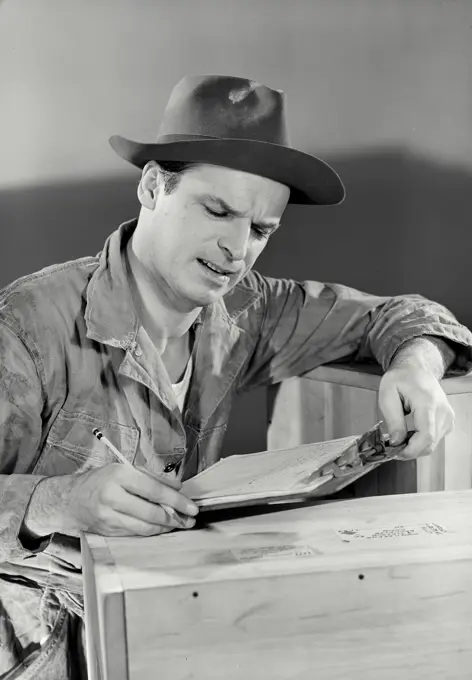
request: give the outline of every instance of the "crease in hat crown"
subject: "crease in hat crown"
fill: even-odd
[[[111,147],[124,159],[142,169],[148,161],[188,161],[218,165],[266,177],[287,186],[291,189],[289,202],[298,204],[335,205],[343,201],[345,194],[344,186],[334,169],[318,157],[292,147],[289,136],[284,90],[275,90],[252,79],[223,75],[190,75],[182,78],[173,88],[161,119],[155,142],[138,142],[114,134],[110,139]]]
[[[272,89],[256,81],[238,77],[214,75],[210,76],[186,76],[173,89],[163,115],[156,141],[166,141],[170,135],[185,135],[191,134],[220,139],[250,139],[283,145],[289,145],[289,138],[286,120],[283,92]]]

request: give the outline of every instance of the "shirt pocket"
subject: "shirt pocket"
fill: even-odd
[[[222,443],[229,423],[227,421],[211,427],[207,427],[201,430],[191,427],[191,437],[187,437],[187,461],[185,467],[184,478],[186,479],[202,471],[219,460],[221,456]]]
[[[131,463],[135,460],[139,437],[138,429],[131,426],[105,420],[92,415],[76,412],[61,410],[54,422],[50,430],[44,446],[32,472],[39,475],[58,475],[78,473],[118,461],[114,455],[103,442],[98,440],[93,433],[94,428],[98,428],[124,456]]]

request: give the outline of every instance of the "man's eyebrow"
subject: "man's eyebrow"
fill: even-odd
[[[219,204],[220,208],[229,215],[233,217],[244,217],[247,215],[245,213],[237,210],[228,204],[225,200],[220,197],[210,194],[206,194],[203,198],[211,201],[215,203]],[[269,220],[258,223],[252,223],[256,226],[260,228],[269,230],[273,230],[277,229],[280,225],[279,221],[273,220]]]

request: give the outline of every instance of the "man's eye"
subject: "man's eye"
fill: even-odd
[[[228,213],[224,211],[222,212],[215,211],[205,206],[205,211],[210,215],[213,217],[222,218],[228,217]]]
[[[267,230],[261,229],[256,226],[253,226],[252,229],[255,238],[260,239],[269,238],[270,234]]]

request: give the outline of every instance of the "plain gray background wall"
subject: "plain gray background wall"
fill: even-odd
[[[293,145],[329,160],[343,177],[349,194],[344,204],[335,208],[290,207],[283,228],[273,237],[256,268],[267,275],[340,282],[379,294],[418,292],[446,304],[466,325],[472,325],[472,308],[468,299],[469,266],[471,246],[469,198],[472,194],[472,3],[468,0],[126,0],[5,0],[0,5],[0,285],[48,264],[98,252],[109,233],[121,222],[137,214],[136,185],[140,175],[111,152],[106,139],[115,132],[139,140],[153,140],[171,88],[186,73],[228,73],[252,78],[286,91]],[[265,446],[265,394],[257,390],[236,404],[225,445],[226,452],[258,451]]]

